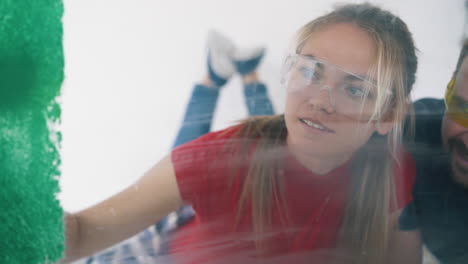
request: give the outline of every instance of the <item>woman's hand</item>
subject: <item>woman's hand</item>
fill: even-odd
[[[65,257],[64,261],[69,262],[92,254],[115,244],[137,233],[150,225],[155,223],[171,212],[178,209],[182,204],[173,166],[169,155],[153,167],[141,178],[135,183],[121,192],[102,202],[94,206],[77,213],[65,215],[66,241]]]

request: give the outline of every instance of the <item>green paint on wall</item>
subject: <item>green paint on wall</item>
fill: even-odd
[[[60,107],[55,100],[59,94],[64,75],[64,60],[62,42],[62,25],[63,5],[61,0],[0,0],[0,7],[0,187],[0,264],[52,263],[61,257],[64,249],[64,240],[63,213],[56,196],[59,190],[58,182],[60,159],[58,151],[61,135],[55,128],[60,120]]]

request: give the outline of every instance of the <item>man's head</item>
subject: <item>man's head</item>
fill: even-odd
[[[444,116],[442,128],[442,135],[444,143],[450,154],[452,170],[456,181],[468,188],[468,56],[468,39],[464,44],[458,60],[457,66],[452,79],[447,88],[445,100],[447,108]]]

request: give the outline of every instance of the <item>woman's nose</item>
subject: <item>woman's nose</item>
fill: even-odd
[[[329,114],[334,113],[335,111],[335,104],[333,96],[332,88],[330,86],[326,85],[321,87],[320,88],[315,95],[310,97],[308,101],[308,104],[313,108],[320,111],[324,111]]]

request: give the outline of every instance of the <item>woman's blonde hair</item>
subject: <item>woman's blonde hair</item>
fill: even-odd
[[[338,6],[335,10],[308,23],[297,32],[296,52],[300,53],[301,49],[314,33],[330,25],[341,23],[352,23],[368,33],[375,43],[377,54],[375,65],[373,69],[377,84],[377,105],[373,115],[386,122],[396,122],[387,137],[375,135],[353,156],[351,167],[352,183],[340,234],[339,246],[348,252],[348,263],[383,263],[387,255],[388,243],[392,226],[390,220],[391,206],[395,205],[394,166],[398,153],[398,148],[402,135],[402,125],[410,106],[409,94],[414,83],[417,66],[417,55],[412,36],[404,22],[396,16],[371,4],[349,4]],[[248,174],[243,184],[236,221],[240,221],[242,211],[248,208],[247,203],[251,201],[253,220],[253,231],[257,234],[264,234],[270,231],[273,206],[278,206],[284,214],[283,220],[288,222],[288,210],[283,189],[281,169],[285,143],[288,132],[282,114],[277,116],[252,118],[245,121],[237,134],[240,141],[239,157],[249,164]],[[260,251],[267,250],[267,246],[259,239],[256,244]]]

